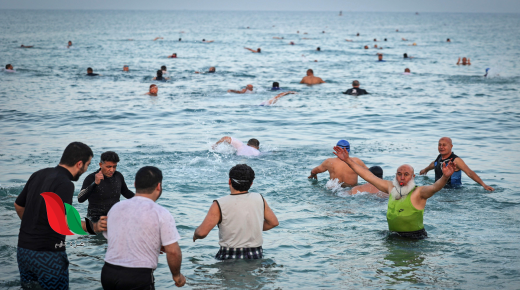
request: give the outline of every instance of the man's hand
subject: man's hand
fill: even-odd
[[[99,221],[95,223],[93,223],[94,227],[94,231],[97,233],[104,231],[107,231],[107,216],[101,216]]]
[[[307,178],[312,179],[318,180],[317,179],[317,174],[313,174],[311,170],[311,175]]]
[[[422,175],[423,175],[427,174],[428,170],[424,169],[422,169],[419,174]]]
[[[489,191],[494,191],[495,189],[494,188],[490,186],[485,185],[483,186],[484,188],[485,189]]]
[[[181,287],[185,285],[186,281],[186,279],[183,274],[179,273],[176,277],[174,274],[173,279],[175,281],[175,285],[178,287]]]
[[[95,175],[95,182],[98,186],[100,184],[101,180],[104,180],[104,176],[101,170],[96,174]]]
[[[333,152],[339,159],[345,162],[349,159],[349,152],[344,148],[337,146],[336,145],[333,149],[336,151],[334,152]]]
[[[444,176],[449,177],[455,172],[456,168],[455,164],[454,164],[451,159],[447,164],[445,163],[441,165],[442,171]]]

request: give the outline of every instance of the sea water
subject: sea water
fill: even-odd
[[[15,257],[20,221],[12,205],[31,174],[40,169],[57,165],[65,145],[76,140],[92,146],[95,155],[89,170],[75,183],[77,196],[86,175],[97,169],[101,152],[115,150],[122,160],[117,166],[132,191],[136,171],[147,164],[159,167],[164,173],[164,191],[158,203],[170,211],[177,223],[183,255],[182,272],[187,277],[187,289],[382,289],[429,288],[450,289],[518,289],[520,282],[520,200],[518,170],[520,163],[520,72],[519,14],[350,13],[316,12],[77,11],[30,11],[0,10],[0,65],[12,64],[17,73],[0,72],[0,266],[0,288],[19,289],[20,281]],[[418,172],[437,158],[437,140],[444,135],[453,138],[453,151],[489,185],[497,189],[490,194],[464,174],[462,190],[441,190],[427,202],[423,221],[430,237],[419,241],[404,240],[390,235],[386,220],[386,200],[368,194],[348,195],[345,189],[328,184],[328,173],[320,174],[316,182],[307,179],[311,169],[332,156],[332,148],[340,138],[351,141],[351,153],[369,166],[381,165],[386,180],[394,179],[396,168],[405,162],[414,166],[418,185],[433,184],[434,172],[419,177]],[[228,194],[228,170],[238,163],[247,163],[257,173],[252,190],[261,193],[279,218],[280,226],[264,233],[264,259],[256,261],[218,261],[213,258],[218,250],[218,229],[214,229],[205,240],[192,241],[193,231],[202,221],[213,200]],[[71,289],[101,289],[100,274],[107,245],[104,237],[74,236],[67,238]],[[225,146],[213,151],[211,145],[227,134],[243,141],[257,137],[263,155],[253,158],[237,156]],[[154,274],[158,290],[175,287],[164,254]],[[268,90],[276,80],[283,89],[299,93],[281,98],[273,107],[257,106],[279,93]],[[327,83],[310,87],[298,84],[309,67]],[[356,78],[370,94],[356,97],[342,94]],[[157,83],[151,80],[162,65],[167,66],[169,81]],[[227,89],[240,89],[252,83],[256,93],[241,95],[227,93]],[[145,95],[151,83],[159,84],[158,97]],[[470,57],[472,66],[456,66],[458,57]],[[73,200],[82,217],[86,216],[87,204]],[[215,74],[193,74],[215,65]],[[87,67],[92,67],[99,77],[85,77]],[[243,47],[262,48],[262,54],[251,53]],[[377,62],[377,53],[383,53],[385,62]],[[19,49],[21,44],[35,46],[30,49]],[[411,68],[411,75],[403,75],[404,68]],[[483,77],[486,68],[491,68],[489,77]],[[71,50],[66,48],[68,40],[74,42]],[[130,72],[122,72],[123,65],[129,65]],[[415,58],[403,60],[403,52]],[[176,52],[178,59],[166,58]]]

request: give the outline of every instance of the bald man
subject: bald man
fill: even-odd
[[[455,165],[450,161],[442,166],[442,170],[443,176],[432,185],[424,186],[416,186],[414,180],[415,176],[413,167],[406,164],[402,165],[397,169],[396,176],[393,181],[384,180],[377,177],[367,169],[357,164],[353,159],[349,157],[349,152],[344,148],[336,146],[334,154],[341,160],[345,162],[354,172],[383,192],[389,194],[389,198],[387,212],[387,219],[389,230],[396,233],[402,237],[414,239],[422,239],[427,237],[427,233],[424,228],[423,221],[424,210],[427,200],[437,192],[442,189],[455,170]]]
[[[461,170],[469,177],[479,184],[485,189],[489,191],[494,191],[494,188],[489,186],[484,183],[478,175],[467,166],[463,160],[452,152],[453,145],[452,140],[448,137],[442,137],[438,143],[438,152],[440,153],[434,161],[429,165],[425,168],[420,171],[420,175],[426,175],[428,171],[435,169],[435,181],[439,180],[442,176],[442,172],[441,168],[442,164],[449,160],[453,162],[456,168],[454,173],[451,177],[446,184],[445,188],[456,188],[462,186],[461,177]]]
[[[301,84],[314,85],[324,83],[326,82],[321,79],[321,78],[314,76],[313,71],[312,69],[308,69],[306,74],[308,75],[304,77],[303,77],[300,83]]]

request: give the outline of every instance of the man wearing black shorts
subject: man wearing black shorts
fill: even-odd
[[[40,170],[32,174],[22,191],[17,198],[14,205],[17,213],[21,220],[17,252],[17,259],[22,287],[30,286],[31,283],[37,283],[44,289],[69,289],[69,273],[68,268],[69,262],[64,247],[56,246],[65,244],[65,236],[54,231],[49,224],[45,200],[41,194],[45,192],[51,192],[57,195],[65,203],[72,204],[74,189],[73,181],[77,181],[82,174],[87,170],[93,156],[93,152],[90,147],[80,142],[73,142],[68,145],[64,151],[58,166]],[[94,226],[94,231],[106,230],[106,217]]]
[[[120,160],[116,152],[110,151],[102,153],[100,164],[99,162],[100,169],[88,175],[85,179],[81,190],[78,196],[78,202],[82,203],[88,200],[89,202],[87,216],[93,222],[98,222],[101,216],[106,216],[114,204],[120,201],[120,196],[122,195],[128,199],[133,197],[134,193],[128,189],[123,176],[120,172],[116,171],[117,165]]]

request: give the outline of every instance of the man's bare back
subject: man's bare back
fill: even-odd
[[[378,189],[373,185],[369,183],[365,183],[365,184],[357,186],[356,186],[351,190],[350,194],[354,195],[355,194],[363,192],[374,194],[379,197],[386,198],[389,196],[388,194],[383,192]]]
[[[317,84],[326,83],[320,77],[310,76],[306,76],[304,77],[303,77],[300,83],[302,84],[313,85]]]
[[[310,178],[316,178],[317,180],[316,174],[328,171],[330,175],[330,179],[338,179],[342,186],[342,187],[355,186],[358,182],[358,176],[346,163],[342,161],[338,158],[330,158],[325,160],[322,164],[312,170]],[[359,158],[351,157],[355,163],[363,167],[368,169],[366,165]]]

